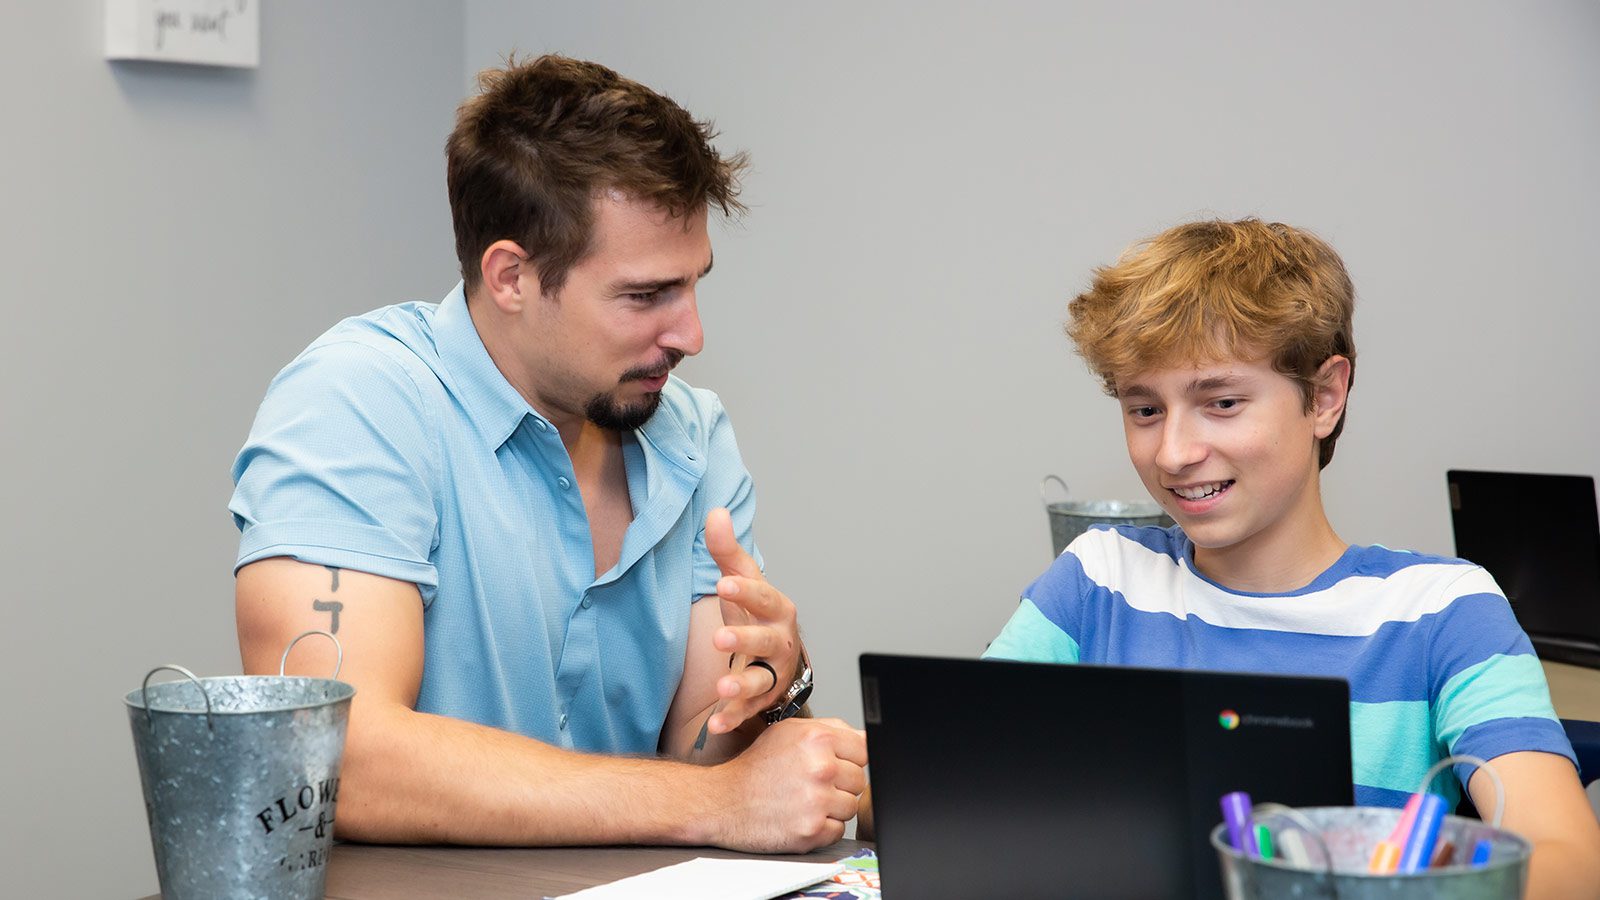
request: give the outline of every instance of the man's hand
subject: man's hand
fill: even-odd
[[[712,841],[719,846],[754,852],[805,852],[834,843],[843,837],[846,823],[856,815],[859,794],[867,787],[864,767],[867,763],[866,736],[839,719],[789,719],[767,728],[744,753],[712,770],[728,778],[726,815],[719,817],[720,832]]]
[[[732,732],[748,719],[775,705],[795,678],[801,656],[795,605],[780,591],[767,582],[753,558],[737,542],[728,510],[719,508],[708,513],[705,531],[706,547],[723,574],[716,587],[725,625],[714,632],[712,638],[715,649],[731,655],[730,672],[718,679],[716,689],[723,706],[706,722],[711,735]],[[771,667],[752,665],[756,660]]]

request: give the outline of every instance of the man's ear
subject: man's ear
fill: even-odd
[[[502,239],[491,244],[484,252],[480,260],[480,270],[484,295],[501,312],[512,314],[520,313],[529,297],[528,292],[539,292],[539,281],[537,271],[521,247],[513,241]]]
[[[1326,360],[1319,368],[1314,379],[1312,414],[1315,419],[1315,434],[1319,440],[1329,436],[1342,417],[1347,399],[1352,366],[1348,357],[1336,355]]]

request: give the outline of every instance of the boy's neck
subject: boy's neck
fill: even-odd
[[[1194,565],[1206,577],[1230,590],[1251,593],[1285,593],[1305,587],[1336,562],[1349,546],[1335,533],[1318,501],[1312,510],[1297,517],[1297,521],[1279,523],[1276,527],[1234,545],[1212,549],[1195,546]]]

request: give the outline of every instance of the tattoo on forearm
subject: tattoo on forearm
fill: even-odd
[[[319,612],[331,612],[331,621],[330,632],[336,634],[339,629],[340,613],[343,607],[342,601],[329,601],[325,602],[314,598],[313,609]]]
[[[697,753],[703,750],[708,738],[709,714],[704,722],[691,751]]]

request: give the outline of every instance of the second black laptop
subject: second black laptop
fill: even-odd
[[[1208,833],[1221,819],[1219,798],[1230,791],[1246,790],[1257,800],[1300,806],[1349,805],[1353,803],[1348,684],[1340,679],[949,659],[863,654],[860,663],[881,876],[887,896],[917,898],[1221,898],[1220,874]]]

